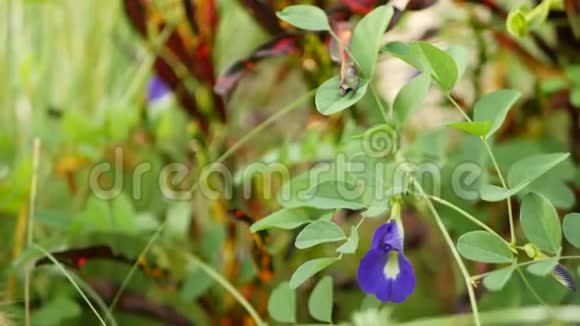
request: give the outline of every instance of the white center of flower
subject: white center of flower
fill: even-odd
[[[399,255],[398,251],[394,250],[393,250],[388,253],[388,257],[387,262],[384,267],[383,272],[387,279],[394,279],[398,276],[400,271],[399,264],[399,259],[398,255]]]

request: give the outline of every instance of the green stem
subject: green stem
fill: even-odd
[[[502,173],[500,169],[496,159],[486,138],[482,136],[479,136],[490,157],[502,186],[505,190],[509,190]],[[515,229],[514,224],[513,211],[510,196],[506,200],[507,204],[511,239],[510,243],[512,246],[516,244]],[[464,117],[467,121],[472,122],[471,118],[467,115],[459,104],[448,94],[446,94],[447,99],[451,102],[454,106]]]
[[[254,320],[258,326],[266,325],[261,319],[261,318],[257,312],[249,302],[240,294],[238,290],[234,287],[221,275],[216,271],[209,265],[204,262],[196,256],[192,254],[188,254],[187,258],[201,269],[210,277],[218,283],[227,291],[241,304]]]
[[[437,224],[447,243],[458,266],[463,276],[467,289],[471,305],[474,321],[476,326],[480,326],[481,324],[477,302],[474,290],[474,283],[467,269],[448,232],[432,202],[419,183],[413,177],[412,182],[421,195],[427,199],[427,204]]]
[[[504,242],[509,245],[507,241],[496,232],[488,226],[467,212],[452,203],[447,201],[443,199],[432,195],[428,195],[428,198],[439,203],[448,207],[454,210],[471,221],[479,226],[485,230],[491,233],[500,239]]]

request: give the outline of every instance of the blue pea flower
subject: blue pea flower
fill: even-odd
[[[410,262],[404,254],[403,249],[403,234],[402,225],[393,219],[391,221],[380,226],[375,232],[372,241],[371,248],[361,260],[357,272],[357,278],[360,288],[366,293],[374,295],[383,302],[403,303],[408,296],[412,294],[415,288],[416,282],[414,271]]]
[[[162,98],[167,95],[170,91],[170,89],[167,85],[162,79],[157,76],[154,76],[153,78],[149,80],[148,87],[148,102],[153,102],[158,100]]]

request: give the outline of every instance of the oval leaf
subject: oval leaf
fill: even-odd
[[[492,126],[492,122],[487,120],[488,121],[474,122],[461,122],[449,124],[449,127],[456,129],[461,130],[467,133],[480,136],[484,136],[488,133]]]
[[[449,92],[455,84],[457,80],[457,66],[452,57],[442,50],[426,42],[418,41],[420,42],[412,42],[411,48],[417,53],[422,55],[430,65],[432,76],[441,89],[445,92]]]
[[[381,52],[386,52],[393,56],[402,60],[408,64],[423,72],[429,70],[429,66],[427,68],[421,60],[408,44],[398,41],[396,41],[387,43],[382,49]]]
[[[544,174],[568,158],[570,154],[568,153],[554,153],[550,154],[544,154],[531,156],[514,163],[510,168],[508,175],[508,183],[511,188],[522,187],[530,183]]]
[[[401,88],[396,97],[393,104],[393,113],[395,121],[400,124],[405,123],[412,113],[416,112],[424,102],[430,86],[431,80],[429,73],[422,73],[414,78]]]
[[[357,229],[353,226],[352,228],[351,226],[351,232],[349,237],[346,242],[339,247],[337,248],[337,252],[346,254],[350,254],[355,252],[358,246],[359,242],[359,237]]]
[[[498,291],[502,289],[512,276],[514,270],[513,266],[509,266],[511,267],[504,268],[494,271],[483,278],[483,283],[486,288],[492,291]]]
[[[334,209],[339,208],[352,209],[356,210],[364,207],[363,196],[362,189],[342,181],[328,181],[321,183],[311,190],[306,199],[302,202],[302,206],[312,207],[322,209]]]
[[[368,80],[361,79],[360,84],[356,90],[348,92],[345,96],[340,94],[340,76],[334,76],[319,86],[316,93],[315,102],[316,107],[319,112],[324,115],[330,115],[345,110],[358,102],[366,93],[368,85]]]
[[[277,16],[282,20],[290,24],[291,25],[304,30],[315,31],[325,31],[330,30],[330,27],[327,16],[323,10],[315,6],[309,5],[295,5],[284,8],[282,11],[277,12]]]
[[[501,126],[506,117],[509,110],[522,94],[513,90],[509,90],[499,90],[485,95],[478,99],[474,107],[474,121],[479,122],[488,120],[492,122],[492,126],[485,136],[488,138],[496,132]]]
[[[319,215],[321,211],[319,210],[304,208],[285,208],[278,211],[274,212],[252,224],[249,231],[255,232],[272,228],[279,228],[287,230],[296,228],[311,221],[312,217]]]
[[[558,253],[561,247],[561,242],[562,232],[559,218],[554,206],[543,196],[532,192],[523,197],[520,212],[520,220],[524,233],[529,241],[533,243],[541,249],[548,250],[553,253]]]
[[[318,283],[314,288],[311,294],[309,299],[308,304],[309,311],[312,317],[319,321],[326,322],[330,323],[332,318],[333,298],[333,284],[332,277],[328,276],[324,276]]]
[[[467,48],[460,46],[452,46],[446,51],[453,59],[456,64],[457,68],[457,76],[455,84],[460,81],[463,76],[468,65],[469,54]]]
[[[294,290],[290,287],[288,282],[283,282],[278,285],[273,291],[268,301],[268,312],[271,317],[275,320],[279,322],[292,323],[296,323],[296,295]]]
[[[480,192],[481,198],[486,201],[491,202],[495,202],[503,200],[512,196],[517,193],[518,189],[512,190],[514,189],[507,189],[493,185],[482,185]]]
[[[570,213],[565,216],[563,222],[563,228],[564,234],[568,242],[580,250],[580,213]]]
[[[539,178],[560,163],[566,159],[569,155],[568,153],[555,153],[553,154],[546,154],[531,156],[514,163],[510,168],[508,175],[508,184],[510,188],[508,189],[492,185],[483,185],[481,189],[481,197],[483,200],[493,202],[503,200],[512,196],[523,190],[525,188],[531,183]]]
[[[328,221],[324,220],[320,220],[310,224],[303,229],[298,235],[295,242],[295,246],[300,249],[309,248],[322,243],[333,242],[345,239],[345,236],[342,230],[335,223]]]
[[[474,231],[463,235],[459,238],[457,248],[461,255],[466,258],[475,261],[490,263],[508,263],[512,262],[513,258],[512,252],[507,244],[491,233],[484,231]]]
[[[309,278],[322,270],[340,259],[336,257],[329,257],[327,258],[319,258],[307,261],[300,266],[294,273],[291,278],[290,283],[290,288],[295,288],[301,285],[305,281]]]
[[[546,260],[539,261],[528,266],[527,269],[531,274],[539,276],[545,276],[552,272],[557,264],[558,264],[558,260],[556,259],[544,259]]]
[[[376,8],[360,20],[354,29],[351,44],[350,51],[354,60],[358,65],[363,76],[368,79],[372,77],[378,57],[378,51],[384,34],[393,15],[393,10],[392,6],[387,6],[383,5]]]

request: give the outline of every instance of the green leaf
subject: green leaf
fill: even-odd
[[[303,206],[312,207],[322,209],[332,209],[341,208],[357,210],[364,207],[362,188],[340,181],[327,181],[321,183],[311,190],[306,199],[302,203]]]
[[[563,229],[565,237],[570,244],[579,249],[580,249],[580,213],[570,213],[565,216],[563,222]]]
[[[522,190],[521,194],[524,195],[529,192],[535,192],[544,196],[558,209],[570,210],[573,206],[575,202],[575,195],[572,189],[566,184],[572,179],[565,179],[555,175],[557,171],[561,171],[564,169],[563,165],[557,170],[553,170],[547,173],[535,180]]]
[[[314,288],[310,296],[308,303],[309,312],[312,317],[319,321],[326,322],[330,323],[332,319],[333,297],[333,284],[332,277],[328,276],[324,276],[318,283]]]
[[[353,226],[352,225],[350,235],[346,242],[339,247],[337,248],[337,252],[346,254],[350,254],[355,252],[358,247],[359,239],[359,237],[357,229]]]
[[[539,276],[545,276],[552,272],[554,268],[558,263],[558,259],[554,258],[555,259],[547,259],[539,261],[528,266],[527,269],[531,274]]]
[[[517,191],[512,191],[508,189],[494,185],[486,184],[482,184],[480,190],[480,196],[482,200],[489,202],[496,202],[504,200],[515,195]]]
[[[308,198],[310,198],[305,196],[310,193],[314,187],[323,182],[328,181],[335,181],[340,178],[343,173],[338,171],[338,167],[336,164],[320,163],[309,170],[299,175],[294,177],[283,185],[277,196],[277,200],[282,206],[290,208],[293,207],[303,207],[303,201]],[[314,175],[318,176],[314,181],[312,177]]]
[[[555,209],[549,201],[543,196],[532,192],[523,197],[520,212],[520,222],[527,239],[533,243],[541,249],[548,250],[553,253],[558,253],[561,247],[562,232],[559,218]]]
[[[513,189],[518,188],[520,190],[568,158],[570,154],[568,153],[553,153],[551,154],[544,154],[527,157],[513,164],[510,168],[507,179],[508,185]]]
[[[321,211],[304,208],[283,208],[283,209],[276,211],[252,224],[249,231],[256,232],[272,228],[278,228],[288,230],[296,228],[311,221],[314,214]]]
[[[411,48],[417,53],[422,55],[429,63],[431,70],[431,74],[441,89],[445,92],[449,92],[456,83],[458,74],[458,69],[456,64],[452,57],[442,50],[429,43],[421,41],[411,43]]]
[[[333,242],[342,240],[346,238],[342,230],[335,223],[324,220],[320,220],[307,225],[298,235],[295,242],[296,248],[302,249],[309,248],[322,243]]]
[[[453,46],[447,49],[447,54],[451,56],[456,64],[457,68],[457,76],[455,86],[462,78],[468,65],[469,54],[466,48],[461,46]]]
[[[327,258],[319,258],[307,261],[300,266],[294,273],[291,278],[290,283],[290,287],[294,289],[301,285],[305,281],[309,278],[322,270],[340,259],[336,257],[329,257]]]
[[[296,295],[294,289],[290,287],[288,282],[282,282],[273,290],[268,302],[268,312],[271,317],[275,320],[279,322],[286,323],[296,323]]]
[[[300,29],[311,31],[326,31],[330,30],[328,19],[324,11],[318,7],[310,5],[294,5],[285,8],[281,11],[277,12],[276,15],[282,20]]]
[[[461,130],[467,133],[480,136],[484,136],[488,133],[492,126],[492,122],[488,120],[487,121],[473,122],[461,122],[449,124],[449,127],[456,129]]]
[[[385,214],[388,211],[389,207],[389,201],[387,200],[382,200],[378,201],[375,201],[371,203],[367,210],[361,213],[361,216],[367,218],[373,218],[378,217]]]
[[[476,103],[474,107],[474,121],[479,122],[488,120],[493,122],[491,128],[485,136],[488,138],[496,132],[501,126],[506,117],[509,110],[521,95],[519,92],[513,90],[509,90],[499,90],[482,96]]]
[[[483,185],[480,191],[482,200],[493,202],[503,200],[517,194],[534,181],[568,158],[569,153],[555,153],[553,154],[545,154],[530,156],[515,163],[510,168],[507,180],[509,187],[507,190],[501,187],[490,185]]]
[[[425,63],[421,61],[421,59],[411,48],[408,44],[398,41],[397,41],[387,43],[382,49],[381,52],[386,52],[393,56],[402,60],[420,71],[424,72],[429,70],[429,67],[425,65]]]
[[[493,234],[485,231],[474,231],[465,234],[459,238],[457,248],[461,255],[466,258],[475,261],[490,263],[509,263],[513,261],[513,255],[508,245]]]
[[[481,198],[486,201],[491,202],[501,201],[514,195],[521,189],[507,189],[493,185],[486,184],[482,186],[480,192]]]
[[[414,78],[401,88],[394,100],[393,109],[394,118],[397,123],[401,125],[405,123],[411,115],[419,109],[424,102],[430,86],[431,80],[429,73],[422,73]]]
[[[383,5],[376,8],[361,19],[354,29],[350,49],[354,61],[358,65],[363,76],[368,80],[372,77],[378,57],[378,51],[384,34],[391,19],[393,14],[393,10],[392,6],[387,6]]]
[[[200,269],[197,269],[188,275],[184,284],[179,293],[180,297],[184,301],[190,302],[196,299],[205,293],[211,286],[215,281],[204,272]]]
[[[359,85],[355,91],[351,91],[343,96],[340,92],[339,86],[340,86],[340,76],[334,76],[319,86],[316,93],[315,100],[315,104],[318,111],[324,115],[330,115],[345,110],[358,102],[366,93],[368,85],[368,79],[362,79],[359,81]]]
[[[484,277],[483,282],[484,286],[491,291],[498,291],[502,289],[512,276],[514,270],[513,266],[508,267],[496,270]]]

